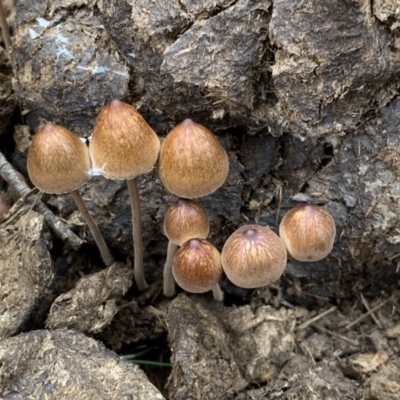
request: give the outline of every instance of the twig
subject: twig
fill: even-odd
[[[316,365],[316,362],[309,348],[303,343],[301,345],[302,349],[303,348],[307,351],[312,361],[314,366]]]
[[[73,249],[78,250],[83,243],[83,241],[75,234],[58,218],[47,207],[44,203],[38,202],[35,207],[43,216],[47,223],[57,236],[63,240],[68,241]],[[0,151],[0,175],[19,192],[21,196],[27,197],[31,194],[31,190],[18,176],[12,165],[7,161],[4,155]]]
[[[6,50],[10,59],[13,65],[12,47],[12,43],[9,28],[5,14],[4,8],[3,7],[2,0],[0,0],[0,25],[3,36],[3,37],[5,44]]]
[[[358,341],[351,339],[345,336],[335,332],[327,329],[315,324],[312,324],[313,327],[317,330],[321,332],[337,338],[342,340],[351,345],[355,347],[360,347],[360,345]]]
[[[363,295],[364,294],[360,293],[360,296],[363,303],[368,312],[370,312],[371,312],[371,315],[372,318],[376,324],[379,328],[382,328],[382,326],[380,322],[375,315],[371,310],[371,309],[367,301]]]
[[[334,306],[329,309],[316,316],[296,327],[296,331],[297,330],[306,328],[314,323],[320,319],[333,312],[338,308],[335,306]]]
[[[345,329],[348,330],[360,322],[387,303],[388,302],[393,300],[393,297],[391,297],[389,298],[373,308],[366,313],[361,316],[349,324],[347,325]]]

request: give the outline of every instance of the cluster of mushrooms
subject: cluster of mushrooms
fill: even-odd
[[[332,249],[336,232],[335,223],[330,214],[320,207],[310,204],[299,205],[288,212],[283,218],[279,228],[279,236],[267,227],[253,224],[240,227],[226,240],[221,253],[206,239],[209,233],[209,220],[205,209],[194,199],[208,195],[223,185],[228,174],[229,164],[227,154],[215,136],[207,129],[189,119],[185,120],[171,130],[161,145],[158,137],[138,112],[131,106],[118,100],[114,100],[103,108],[96,120],[89,146],[72,132],[60,126],[48,123],[37,132],[33,139],[28,153],[27,166],[29,176],[33,184],[41,191],[52,194],[71,193],[98,246],[105,266],[114,264],[114,259],[97,226],[87,209],[77,190],[92,174],[100,174],[109,179],[126,180],[131,200],[134,249],[134,279],[139,290],[145,290],[148,286],[144,276],[140,204],[136,177],[151,170],[158,159],[158,171],[161,180],[167,189],[178,197],[177,201],[168,208],[164,222],[164,232],[169,240],[166,262],[164,269],[164,294],[172,297],[175,293],[175,280],[184,290],[194,293],[212,291],[215,300],[222,301],[223,295],[218,283],[224,271],[230,281],[243,288],[255,288],[267,285],[276,280],[282,275],[287,263],[287,254],[300,261],[317,261],[327,256]]]

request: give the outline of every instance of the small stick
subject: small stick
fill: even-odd
[[[369,311],[358,318],[351,323],[347,325],[345,329],[348,330],[363,320],[374,312],[393,299],[391,296],[390,298],[389,298],[373,308]]]
[[[315,324],[312,324],[312,327],[321,332],[337,338],[342,340],[351,345],[355,347],[360,347],[359,341],[353,340],[345,336],[335,332],[327,329]]]
[[[296,330],[298,330],[306,328],[314,323],[320,319],[333,312],[338,308],[335,306],[334,306],[329,309],[321,313],[305,322],[301,324],[296,327]]]
[[[388,259],[388,261],[390,261],[400,256],[400,253],[398,253]]]
[[[303,343],[302,343],[301,347],[304,347],[308,353],[312,361],[314,366],[316,365],[316,362],[309,348]]]
[[[45,220],[55,234],[63,240],[68,241],[74,250],[78,250],[84,242],[75,234],[58,218],[50,211],[44,203],[38,202],[35,207],[43,216]],[[18,176],[12,165],[7,161],[4,155],[0,151],[0,175],[19,192],[20,195],[26,197],[31,194],[31,190]]]
[[[361,298],[364,305],[368,312],[372,311],[366,299],[365,298],[361,292],[360,294]],[[382,328],[382,326],[380,322],[377,318],[373,312],[371,312],[371,316],[374,321],[379,328]]]

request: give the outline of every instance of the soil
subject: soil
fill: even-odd
[[[3,1],[13,41],[13,58],[0,42],[0,396],[7,399],[250,399],[337,399],[400,400],[400,137],[399,133],[400,15],[396,0],[328,2],[279,0],[155,1],[110,0],[24,1]],[[133,284],[132,235],[129,197],[125,182],[93,177],[79,190],[117,261],[107,268],[69,194],[50,196],[39,192],[30,184],[26,168],[26,154],[37,127],[48,120],[64,126],[86,140],[100,109],[115,97],[134,105],[162,139],[174,125],[189,117],[213,131],[229,155],[230,171],[225,184],[213,194],[199,200],[207,211],[211,225],[209,239],[220,251],[226,239],[239,225],[256,222],[277,231],[283,215],[296,204],[308,202],[324,207],[336,219],[337,235],[332,253],[321,262],[303,263],[290,259],[283,277],[271,285],[253,290],[237,288],[224,277],[219,281],[224,294],[224,302],[215,302],[211,293],[191,294],[179,289],[173,299],[163,296],[163,267],[168,243],[161,230],[166,208],[176,199],[161,183],[156,169],[138,179],[142,210],[145,274],[150,287],[141,293]]]

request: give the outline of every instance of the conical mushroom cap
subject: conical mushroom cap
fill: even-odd
[[[287,252],[283,242],[273,231],[266,227],[254,224],[241,226],[229,237],[225,243],[221,253],[221,260],[223,269],[229,280],[236,285],[243,288],[256,288],[265,286],[277,280],[282,274],[286,266],[287,258]]]
[[[54,194],[59,194],[69,192],[76,189],[88,180],[88,173],[90,169],[90,159],[87,146],[74,134],[66,128],[50,123],[48,123],[38,131],[32,140],[27,159],[27,168],[30,179],[37,188],[44,192]]]
[[[171,242],[179,246],[190,239],[196,238],[199,239],[206,239],[209,232],[209,220],[205,210],[197,201],[188,199],[179,199],[168,208],[164,221],[164,233]]]
[[[97,170],[104,176],[109,179],[121,180],[124,179],[128,180],[134,178],[151,170],[157,160],[160,148],[160,140],[141,115],[130,105],[118,100],[113,100],[110,104],[103,108],[96,120],[92,136],[89,147],[90,155],[92,160],[93,168]]]
[[[191,199],[205,196],[213,192],[223,185],[228,174],[229,164],[227,154],[215,136],[207,129],[203,126],[194,122],[190,119],[186,119],[170,131],[166,137],[161,147],[159,162],[159,175],[166,188],[177,196]]]

